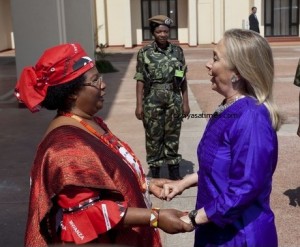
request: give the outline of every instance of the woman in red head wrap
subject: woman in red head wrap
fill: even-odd
[[[32,112],[38,111],[41,107],[51,110],[57,110],[57,115],[51,122],[38,148],[31,172],[31,186],[29,208],[25,240],[25,246],[45,246],[49,244],[70,243],[82,244],[91,242],[121,244],[139,247],[162,246],[157,227],[168,233],[191,231],[193,227],[179,219],[186,213],[173,209],[162,209],[152,208],[149,199],[149,193],[159,196],[165,179],[155,179],[147,180],[144,173],[140,162],[127,144],[120,140],[112,133],[101,119],[95,115],[103,106],[103,101],[106,85],[103,81],[92,60],[86,54],[79,44],[64,44],[46,50],[35,66],[25,68],[16,86],[15,93],[18,99],[24,103]]]

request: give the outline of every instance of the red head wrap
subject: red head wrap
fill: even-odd
[[[35,112],[40,109],[40,104],[46,97],[48,87],[69,82],[83,74],[87,71],[94,67],[94,63],[91,58],[89,58],[83,49],[79,44],[76,43],[72,44],[63,44],[47,49],[43,54],[34,67],[25,67],[22,72],[15,89],[15,96],[28,107],[30,111]]]

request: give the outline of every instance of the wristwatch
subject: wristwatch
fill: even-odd
[[[190,219],[193,226],[196,227],[198,225],[195,220],[196,216],[198,212],[198,210],[193,210],[191,211],[190,211],[188,215]]]

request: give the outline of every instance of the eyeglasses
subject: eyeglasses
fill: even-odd
[[[96,80],[84,83],[83,85],[86,86],[90,86],[94,87],[98,89],[101,89],[101,85],[103,82],[103,76],[101,73],[98,78]]]

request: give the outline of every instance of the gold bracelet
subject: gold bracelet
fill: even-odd
[[[150,226],[154,228],[157,228],[158,227],[158,223],[159,215],[160,208],[153,208],[151,209],[150,222]]]

